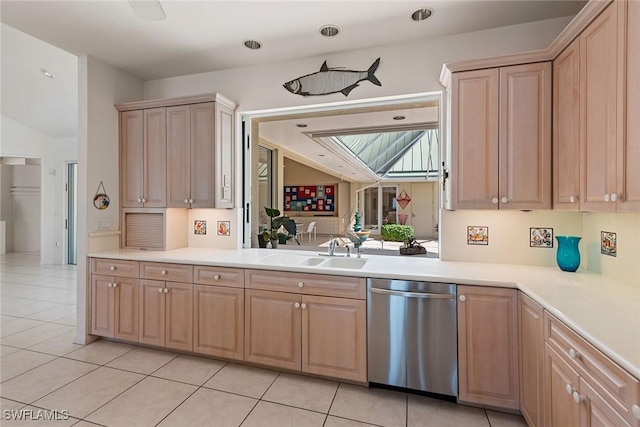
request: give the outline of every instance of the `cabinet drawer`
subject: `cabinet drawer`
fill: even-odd
[[[312,274],[276,272],[257,270],[245,270],[245,287],[253,289],[268,290],[304,294],[359,299],[365,299],[366,295],[365,279],[349,277]]]
[[[174,282],[193,283],[193,266],[189,265],[157,263],[152,263],[142,262],[140,276],[143,279],[168,281]]]
[[[244,288],[244,270],[242,269],[216,267],[198,266],[194,266],[194,283],[197,284],[222,286],[231,287]]]
[[[586,378],[591,385],[606,392],[600,393],[604,396],[611,396],[610,403],[620,411],[628,420],[633,420],[631,410],[632,406],[640,401],[640,382],[561,322],[545,311],[544,315],[545,335],[545,341],[553,348],[582,376]]]
[[[135,261],[131,261],[110,259],[92,258],[91,265],[91,270],[93,274],[97,274],[104,275],[124,277],[138,278],[140,271],[139,262]]]

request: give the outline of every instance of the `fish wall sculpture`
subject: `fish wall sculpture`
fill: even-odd
[[[325,95],[339,92],[346,96],[355,88],[359,86],[359,82],[366,80],[380,87],[382,83],[376,78],[374,74],[378,67],[381,59],[377,58],[367,71],[346,70],[341,68],[329,68],[325,59],[320,69],[320,71],[302,76],[283,84],[283,87],[293,94],[297,94],[303,96],[310,96]]]

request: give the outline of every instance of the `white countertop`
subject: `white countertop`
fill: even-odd
[[[242,268],[250,268],[361,277],[392,278],[398,279],[449,282],[459,284],[492,286],[518,288],[637,378],[640,379],[640,287],[633,287],[598,274],[587,272],[566,273],[554,267],[541,267],[517,265],[441,261],[437,259],[393,256],[363,255],[367,263],[360,269],[332,268],[298,265],[303,257],[318,256],[318,252],[309,252],[279,249],[240,249],[236,250],[184,248],[170,251],[146,251],[122,249],[90,253],[90,257]]]

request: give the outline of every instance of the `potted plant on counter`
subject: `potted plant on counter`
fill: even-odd
[[[426,249],[418,243],[414,236],[409,236],[404,239],[404,245],[399,249],[401,255],[406,255],[425,254],[427,253]]]
[[[271,242],[272,248],[277,248],[278,242],[279,240],[278,231],[282,226],[290,236],[295,236],[297,232],[297,228],[294,219],[284,216],[280,216],[281,212],[277,209],[273,208],[265,207],[265,212],[270,219],[270,225],[269,229],[265,229],[262,234],[264,239]]]

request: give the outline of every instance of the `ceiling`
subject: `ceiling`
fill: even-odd
[[[14,1],[1,0],[0,17],[2,24],[2,114],[44,133],[57,137],[77,136],[77,55],[89,55],[146,80],[292,60],[375,46],[400,43],[576,14],[586,2],[571,0],[445,0],[431,1],[417,0],[271,1],[220,1],[160,0],[168,18],[162,21],[144,21],[135,16],[128,2],[123,0]],[[411,12],[422,7],[429,7],[435,12],[427,21],[417,23],[410,19]],[[336,25],[341,29],[339,36],[328,38],[319,35],[319,27],[328,24]],[[260,50],[250,50],[241,45],[245,39],[256,39],[264,45]],[[53,79],[45,79],[40,72],[43,67],[55,73]]]

